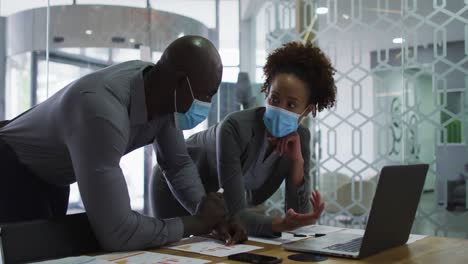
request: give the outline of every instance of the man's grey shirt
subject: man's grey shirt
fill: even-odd
[[[104,249],[117,250],[129,250],[160,246],[181,239],[184,231],[182,221],[178,218],[162,220],[145,216],[131,210],[129,196],[125,179],[119,164],[121,157],[135,149],[153,143],[157,154],[158,163],[165,173],[166,178],[177,197],[191,213],[194,213],[197,203],[205,193],[196,168],[187,152],[182,131],[176,128],[173,114],[161,115],[148,120],[143,83],[143,70],[154,64],[140,61],[130,61],[109,67],[85,76],[70,84],[42,103],[15,119],[0,130],[0,137],[10,145],[16,153],[20,161],[30,168],[41,179],[51,184],[60,185],[68,185],[76,181],[89,219],[97,237]],[[153,87],[153,89],[164,89],[167,87]]]

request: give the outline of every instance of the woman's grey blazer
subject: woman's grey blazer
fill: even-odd
[[[292,207],[296,212],[305,213],[312,211],[309,199],[311,186],[309,171],[310,165],[310,132],[306,127],[300,126],[298,130],[300,137],[302,154],[304,161],[304,184],[297,188],[291,184],[289,175],[291,166],[291,161],[285,157],[280,157],[274,166],[272,173],[261,187],[255,190],[249,191],[244,188],[243,176],[257,159],[265,136],[265,128],[262,118],[266,108],[260,107],[232,113],[227,116],[222,122],[192,136],[186,140],[188,151],[198,168],[206,192],[216,192],[220,186],[224,188],[224,197],[230,214],[238,216],[242,221],[247,229],[249,235],[266,236],[274,236],[272,229],[272,223],[273,217],[262,215],[252,212],[248,208],[262,203],[270,197],[279,187],[284,179],[286,183],[285,196],[285,211]],[[150,192],[152,205],[154,213],[160,217],[174,217],[189,214],[174,207],[181,207],[171,193],[163,174],[158,166],[150,182]]]

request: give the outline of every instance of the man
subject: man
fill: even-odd
[[[197,36],[185,36],[171,43],[156,65],[140,61],[131,61],[111,66],[78,79],[61,90],[49,99],[10,121],[0,129],[0,223],[48,218],[65,214],[68,206],[69,185],[76,181],[91,225],[101,246],[107,250],[132,250],[158,246],[175,241],[187,235],[207,233],[225,217],[224,204],[221,195],[212,193],[203,198],[205,192],[196,168],[187,153],[181,129],[190,129],[206,118],[212,96],[216,93],[222,77],[222,63],[216,48],[207,39]],[[127,186],[119,164],[121,157],[134,149],[154,143],[158,161],[178,198],[194,216],[169,219],[157,219],[141,215],[131,210]]]

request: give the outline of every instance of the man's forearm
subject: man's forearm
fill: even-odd
[[[167,171],[168,175],[165,175],[168,182],[173,193],[176,197],[178,201],[180,201],[184,208],[188,211],[193,215],[195,212],[197,205],[206,194],[204,187],[198,175],[198,171],[194,165],[181,168],[176,171]],[[170,175],[173,177],[166,177]]]

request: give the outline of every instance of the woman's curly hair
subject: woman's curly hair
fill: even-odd
[[[266,80],[263,85],[261,91],[267,95],[269,91],[272,82],[277,74],[284,73],[293,74],[298,78],[306,83],[310,91],[309,103],[315,105],[318,112],[326,108],[330,108],[334,106],[336,98],[336,87],[333,76],[336,70],[332,66],[330,61],[326,55],[316,46],[309,42],[304,44],[297,42],[290,42],[285,44],[281,47],[275,50],[267,57],[267,61],[263,69]]]

